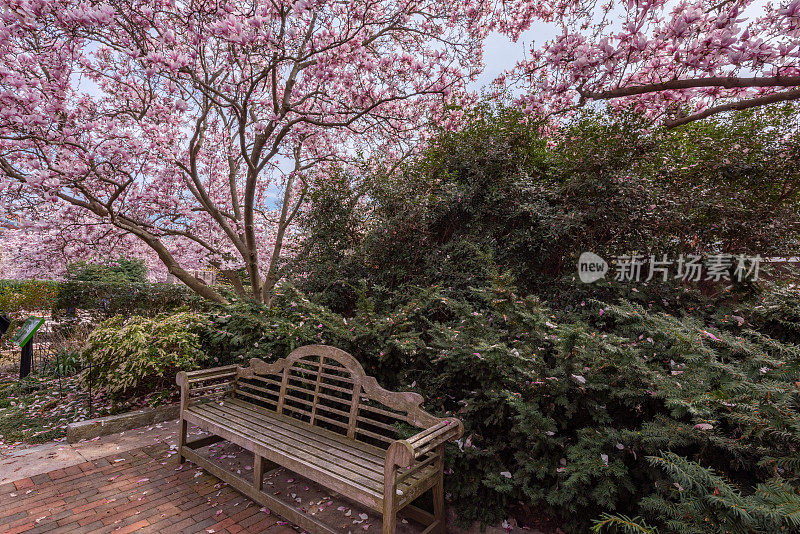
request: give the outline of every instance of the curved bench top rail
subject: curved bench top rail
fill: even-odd
[[[360,397],[365,397],[371,400],[376,401],[396,411],[407,414],[407,422],[420,428],[428,428],[446,419],[436,417],[424,411],[420,406],[424,400],[420,394],[413,392],[395,392],[389,391],[380,386],[375,378],[367,375],[359,362],[350,354],[335,347],[324,345],[307,345],[296,349],[284,358],[279,359],[272,363],[256,358],[251,359],[249,368],[239,368],[238,376],[242,378],[251,378],[255,375],[280,374],[289,369],[296,368],[308,371],[298,365],[315,365],[316,362],[302,360],[317,357],[334,360],[350,373],[350,377],[356,385],[360,386]]]

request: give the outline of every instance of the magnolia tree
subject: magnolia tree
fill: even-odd
[[[69,264],[80,261],[103,264],[120,257],[143,260],[152,279],[160,280],[165,277],[165,269],[154,252],[136,237],[113,226],[83,209],[66,204],[39,207],[36,220],[20,220],[15,226],[0,233],[0,278],[25,279],[61,279],[66,275]],[[189,269],[201,266],[188,264]]]
[[[632,108],[673,127],[723,112],[800,99],[800,0],[770,2],[747,0],[659,0],[594,2],[579,0],[552,3],[522,0],[511,5],[504,3],[497,17],[499,29],[516,39],[538,19],[549,21],[559,29],[557,37],[543,46],[532,48],[530,55],[499,81],[523,92],[518,102],[533,115],[547,117],[568,112],[593,101],[607,101],[614,107]]]
[[[218,266],[241,295],[267,302],[283,272],[287,235],[303,201],[307,175],[379,150],[382,157],[401,159],[430,121],[457,121],[445,108],[479,70],[484,27],[479,9],[469,0],[442,2],[434,0],[279,0],[264,2],[237,0],[166,0],[87,2],[72,0],[0,0],[0,198],[19,209],[41,210],[42,202],[69,207],[32,237],[81,220],[85,240],[98,243],[107,235],[131,237],[151,250],[168,271],[205,298],[222,302],[225,298],[186,270],[199,264]],[[244,285],[236,271],[247,272]]]

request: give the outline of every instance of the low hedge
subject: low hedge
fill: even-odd
[[[151,316],[170,311],[182,306],[199,307],[203,304],[197,296],[182,284],[144,283],[120,283],[69,281],[64,282],[32,280],[0,280],[0,310],[6,313],[29,312],[40,310],[49,310],[56,314],[66,313],[76,309],[89,311],[101,317],[140,315]]]
[[[22,311],[30,311],[46,309],[51,309],[58,296],[60,286],[58,282],[51,281],[29,280],[0,280],[0,310],[4,313],[10,313]]]

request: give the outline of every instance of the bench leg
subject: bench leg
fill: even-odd
[[[396,512],[394,509],[393,503],[384,502],[383,519],[383,525],[382,534],[395,534],[396,528]]]
[[[443,463],[444,453],[444,446],[440,445],[437,451],[438,458],[436,461],[436,467],[438,471],[437,483],[432,487],[433,507],[435,520],[438,521],[438,532],[441,534],[446,534],[446,522],[444,502],[443,473],[444,469]]]
[[[433,515],[439,523],[439,528],[433,532],[439,532],[439,534],[445,534],[446,531],[445,526],[447,518],[445,518],[444,509],[444,470],[440,464],[439,469],[439,475],[435,486],[430,490],[433,495]]]
[[[179,454],[179,461],[182,465],[186,459],[183,455],[183,450],[187,442],[188,422],[181,418],[179,425],[179,446],[178,450]]]
[[[275,463],[257,454],[254,455],[253,474],[253,485],[258,490],[263,490],[263,477],[266,471],[276,469],[274,468],[280,467]]]
[[[385,466],[384,475],[384,497],[382,518],[383,522],[382,534],[395,534],[396,528],[396,511],[395,507],[396,495],[396,487],[395,483],[396,477],[396,469],[394,464],[390,462]]]
[[[265,462],[263,457],[255,453],[254,458],[253,480],[255,488],[260,491],[263,487],[263,478],[265,467]]]

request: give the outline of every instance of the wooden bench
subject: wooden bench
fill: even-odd
[[[181,461],[191,460],[246,495],[310,532],[338,532],[312,516],[305,514],[262,490],[263,476],[267,469],[283,466],[383,515],[383,533],[395,533],[398,512],[427,526],[423,533],[445,532],[443,480],[443,459],[445,443],[462,436],[463,426],[457,418],[438,418],[422,410],[423,396],[412,392],[391,392],[380,387],[374,377],[367,376],[358,361],[348,353],[330,346],[314,345],[302,347],[271,364],[253,358],[247,368],[237,365],[177,374],[177,383],[181,387],[180,448]],[[253,481],[237,476],[198,453],[196,449],[224,439],[254,452]],[[433,514],[410,504],[428,490],[433,494]],[[211,436],[187,443],[187,426],[189,422],[209,432]],[[400,427],[421,429],[409,439],[399,439]]]

